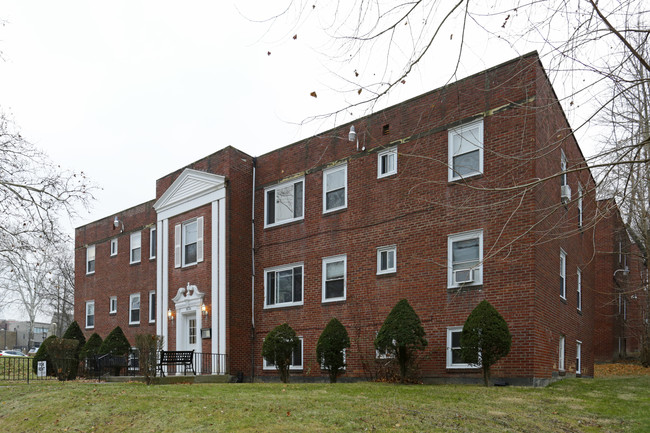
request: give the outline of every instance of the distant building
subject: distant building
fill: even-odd
[[[301,348],[293,356],[292,375],[319,380],[326,376],[314,354],[318,337],[331,317],[336,317],[347,327],[353,345],[346,353],[346,377],[371,377],[387,356],[376,352],[372,341],[391,308],[405,297],[420,316],[430,344],[419,360],[419,375],[425,381],[480,381],[481,372],[463,361],[458,352],[459,333],[469,313],[483,298],[491,302],[507,321],[513,336],[512,352],[492,368],[492,376],[516,384],[542,385],[564,376],[593,376],[596,273],[594,232],[598,214],[592,176],[536,53],[531,53],[337,128],[255,158],[230,146],[157,180],[155,199],[75,229],[75,317],[88,337],[94,331],[104,337],[119,324],[133,344],[136,333],[162,334],[166,348],[224,355],[230,364],[209,371],[272,377],[277,372],[260,355],[263,338],[274,327],[286,321],[301,337]]]
[[[50,324],[35,321],[31,337],[29,332],[30,326],[28,321],[4,320],[0,322],[0,347],[4,348],[5,346],[9,349],[21,350],[27,352],[30,348],[39,346],[49,335]],[[9,334],[5,343],[5,332],[6,330]],[[10,334],[13,333],[13,338]]]

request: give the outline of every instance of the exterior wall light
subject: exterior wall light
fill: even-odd
[[[207,317],[208,315],[208,311],[207,306],[203,303],[201,306],[201,310],[204,317]]]
[[[172,322],[174,321],[174,317],[173,313],[171,309],[168,309],[167,315],[169,320]]]
[[[113,224],[113,230],[114,230],[121,227],[120,233],[124,232],[124,226],[123,222],[119,220],[117,216],[116,215]]]

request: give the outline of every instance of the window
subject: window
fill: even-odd
[[[460,339],[463,327],[461,326],[447,327],[447,345],[446,368],[476,368],[480,366],[467,363],[463,360],[461,353]]]
[[[461,287],[467,285],[477,285],[482,284],[482,267],[483,235],[482,230],[478,230],[448,236],[448,288]]]
[[[579,184],[578,187],[578,205],[577,203],[578,209],[578,224],[579,228],[582,228],[583,224],[583,192],[582,185]]]
[[[175,268],[188,266],[196,264],[203,261],[203,216],[198,218],[184,222],[175,226]]]
[[[582,297],[581,284],[582,274],[580,269],[578,267],[577,274],[577,309],[578,311],[582,311]]]
[[[560,148],[561,154],[561,185],[563,186],[568,184],[567,175],[567,159],[565,154],[563,150],[561,149]]]
[[[559,353],[558,368],[561,372],[565,370],[565,336],[561,334],[559,342]]]
[[[87,247],[86,252],[86,274],[94,274],[95,270],[95,245],[91,245]]]
[[[117,311],[117,297],[115,296],[111,296],[109,300],[109,314],[115,314]]]
[[[280,185],[265,189],[265,227],[269,227],[285,223],[303,219],[304,215],[304,178],[288,182],[286,182]]]
[[[156,258],[157,250],[157,231],[155,227],[150,229],[150,259],[154,259]]]
[[[155,322],[156,314],[156,292],[154,291],[150,291],[149,294],[149,323],[153,323]]]
[[[116,256],[118,252],[118,239],[116,238],[110,240],[110,256]]]
[[[391,246],[381,247],[377,249],[377,275],[381,274],[396,273],[396,246]]]
[[[303,301],[303,263],[297,263],[295,264],[272,268],[265,270],[265,307],[281,307],[293,305],[302,305]]]
[[[86,304],[86,323],[85,328],[94,328],[94,316],[95,318],[94,305],[95,307],[94,301],[87,301]]]
[[[130,307],[129,314],[129,325],[140,324],[140,293],[137,294],[131,294],[129,303]]]
[[[581,341],[577,341],[576,344],[576,374],[581,374]]]
[[[303,337],[298,337],[300,342],[300,346],[295,350],[292,353],[291,359],[290,370],[299,370],[303,369]],[[263,364],[263,368],[266,370],[276,369],[274,363],[264,358]]]
[[[322,276],[323,284],[322,301],[326,302],[344,300],[346,299],[346,255],[323,258],[323,262]]]
[[[380,178],[392,175],[397,173],[397,146],[389,149],[384,150],[378,153],[378,173],[377,177]]]
[[[560,298],[566,299],[566,254],[564,250],[560,249]]]
[[[483,119],[448,130],[448,180],[453,181],[481,174],[483,173]]]
[[[323,211],[324,213],[348,207],[347,206],[347,164],[338,166],[323,171]]]
[[[131,234],[130,239],[130,264],[139,263],[141,260],[141,232],[139,231]]]

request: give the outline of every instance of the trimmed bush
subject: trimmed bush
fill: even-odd
[[[131,346],[120,327],[118,326],[113,329],[102,343],[99,349],[99,354],[110,354],[116,356],[127,356],[130,350]]]
[[[77,346],[73,355],[73,356],[76,361],[72,367],[70,371],[71,377],[67,378],[70,380],[74,379],[77,375],[80,356],[79,357],[81,350],[85,347],[86,339],[81,329],[76,321],[72,321],[66,330],[62,338],[65,339],[73,339],[79,342]]]
[[[289,380],[289,369],[291,364],[292,354],[294,350],[298,350],[300,346],[300,341],[295,332],[286,322],[271,330],[264,340],[262,348],[262,356],[270,363],[274,364],[280,375],[282,382],[287,383]]]
[[[320,361],[324,367],[328,372],[330,383],[335,383],[339,375],[343,373],[346,365],[345,361],[344,350],[350,347],[350,340],[346,329],[338,319],[332,318],[326,326],[319,338],[316,348],[316,359]]]
[[[82,360],[93,357],[98,354],[103,341],[101,337],[97,333],[93,333],[86,342],[80,353],[80,359]]]
[[[417,351],[424,349],[428,343],[425,337],[425,332],[417,315],[406,299],[402,299],[396,304],[387,317],[376,337],[374,342],[375,348],[381,352],[394,355],[396,357],[400,370],[400,379],[402,383],[405,381],[409,370],[414,363]]]
[[[33,373],[37,375],[37,367],[39,361],[46,361],[46,374],[49,376],[53,376],[56,370],[48,352],[48,348],[49,344],[57,338],[55,335],[51,335],[44,340],[41,344],[38,350],[33,358],[32,367]]]
[[[53,361],[57,377],[60,381],[71,380],[75,378],[78,365],[78,347],[79,341],[75,339],[56,338],[50,342],[47,349],[51,359]]]
[[[489,385],[490,367],[509,353],[511,346],[511,335],[506,321],[488,301],[482,300],[474,309],[468,317],[464,325],[460,340],[461,354],[464,362],[482,367],[485,387]]]

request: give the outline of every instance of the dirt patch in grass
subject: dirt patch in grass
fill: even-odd
[[[635,376],[650,375],[650,368],[643,367],[640,363],[632,361],[622,361],[622,362],[603,364],[595,364],[594,369],[594,374],[596,378],[623,376]]]

